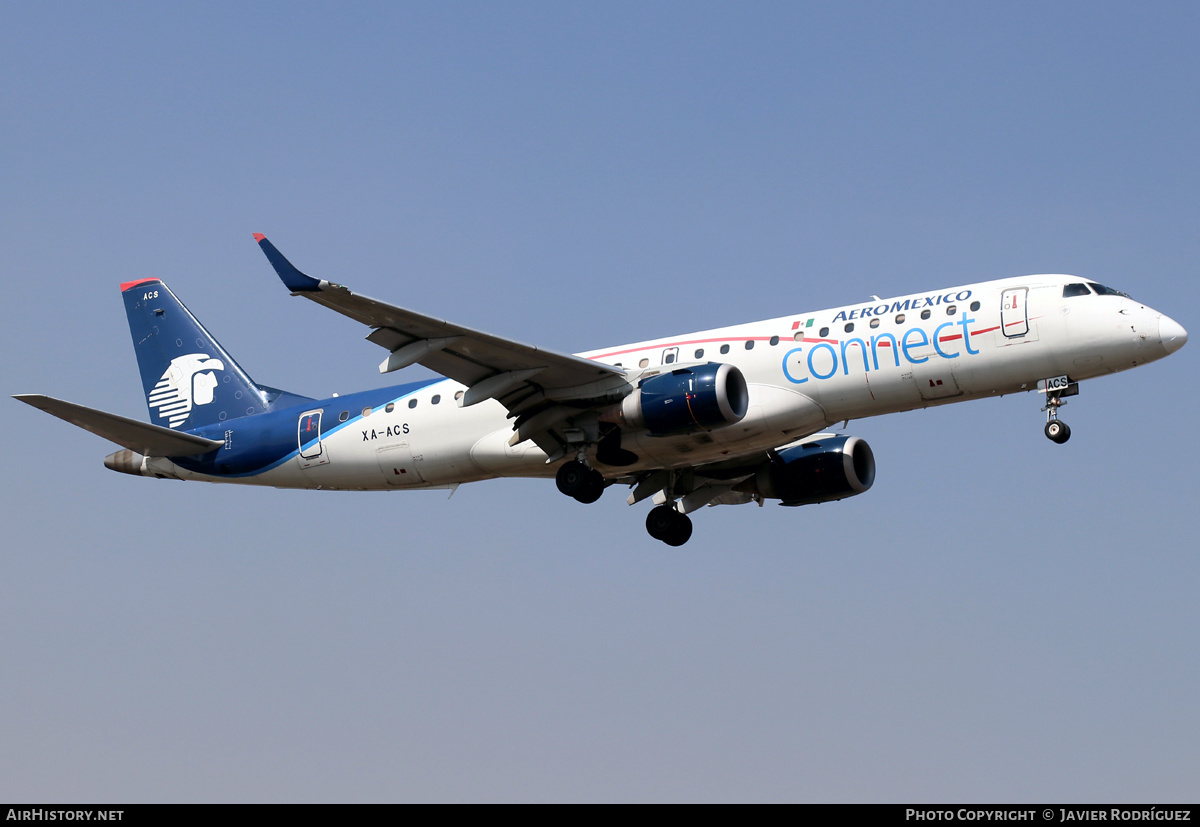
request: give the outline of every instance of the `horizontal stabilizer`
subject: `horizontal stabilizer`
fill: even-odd
[[[177,457],[207,453],[221,447],[224,443],[146,423],[38,394],[21,394],[14,398],[147,457]]]

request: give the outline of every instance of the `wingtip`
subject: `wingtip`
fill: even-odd
[[[254,233],[255,237],[258,241],[260,248],[264,253],[282,281],[293,292],[310,292],[318,290],[320,286],[319,280],[311,278],[294,267],[263,234]]]

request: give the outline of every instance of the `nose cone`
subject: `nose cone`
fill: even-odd
[[[1159,334],[1162,345],[1169,355],[1178,350],[1187,342],[1188,336],[1187,331],[1178,323],[1164,315],[1159,318]]]

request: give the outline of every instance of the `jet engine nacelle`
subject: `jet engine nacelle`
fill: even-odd
[[[736,366],[720,363],[704,363],[675,369],[646,379],[621,402],[621,418],[629,428],[645,427],[652,436],[669,436],[722,427],[739,422],[748,410],[748,389],[743,375]]]
[[[779,450],[771,461],[762,465],[750,482],[752,486],[741,485],[764,497],[782,500],[782,505],[794,506],[839,500],[868,491],[876,477],[873,453],[866,441],[856,436],[823,438]]]

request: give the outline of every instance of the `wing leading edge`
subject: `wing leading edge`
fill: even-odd
[[[391,352],[379,367],[382,374],[417,363],[468,387],[459,404],[466,407],[495,397],[515,416],[565,402],[598,404],[622,397],[629,390],[624,370],[606,364],[521,343],[359,295],[344,286],[310,277],[297,269],[260,233],[254,237],[286,287],[295,295],[302,296],[373,328],[367,339]]]

